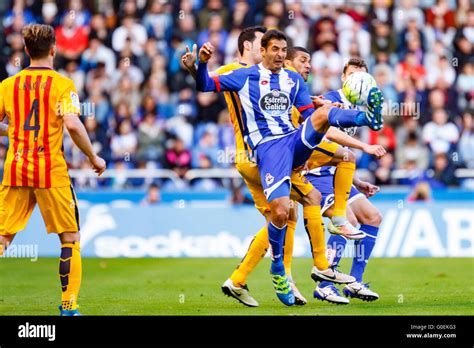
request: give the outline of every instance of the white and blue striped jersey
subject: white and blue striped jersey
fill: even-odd
[[[298,73],[282,68],[279,73],[273,73],[260,63],[251,67],[234,70],[224,74],[212,77],[216,86],[210,85],[200,89],[207,91],[211,90],[220,91],[234,91],[238,93],[242,107],[244,141],[253,149],[259,144],[274,139],[285,136],[296,131],[292,121],[291,109],[294,105],[305,119],[314,112],[314,107],[306,84],[303,79]],[[198,84],[203,81],[198,74],[197,80]]]
[[[330,91],[324,94],[324,98],[332,102],[337,102],[343,104],[345,108],[355,109],[359,109],[360,107],[353,104],[349,102],[343,93],[342,89]],[[335,174],[336,168],[335,166],[323,166],[321,167],[315,168],[310,171],[310,173],[316,176],[332,176]],[[357,131],[357,127],[352,127],[348,128],[339,128],[347,134],[351,136],[355,135]]]

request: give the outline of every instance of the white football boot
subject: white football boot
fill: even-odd
[[[228,296],[232,297],[236,299],[243,304],[250,307],[258,307],[259,305],[257,301],[249,294],[249,290],[247,286],[239,287],[234,285],[231,279],[227,279],[224,283],[221,288],[224,294]]]
[[[329,281],[334,283],[347,284],[355,282],[355,277],[348,275],[338,271],[336,267],[331,267],[325,270],[320,271],[317,267],[313,266],[311,274],[312,279],[316,282],[321,281]]]
[[[321,287],[317,286],[314,291],[314,298],[319,299],[317,300],[325,301],[336,304],[349,304],[350,302],[349,300],[341,295],[338,290],[334,285],[329,285],[325,287]]]
[[[343,294],[348,297],[361,299],[361,300],[369,302],[379,299],[379,295],[373,291],[369,289],[369,288],[368,284],[366,284],[359,282],[352,282],[354,283],[347,284],[343,290]]]

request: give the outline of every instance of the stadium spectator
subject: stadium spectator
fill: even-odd
[[[386,99],[385,131],[372,140],[389,144],[395,157],[380,162],[381,170],[370,156],[359,157],[357,164],[374,172],[378,183],[389,183],[392,168],[407,169],[413,178],[428,165],[420,159],[427,150],[433,157],[440,151],[448,154],[449,165],[472,168],[472,127],[468,117],[474,107],[474,89],[472,85],[474,69],[474,10],[470,0],[375,0],[371,2],[258,0],[254,2],[241,0],[225,1],[216,0],[142,1],[129,0],[97,1],[72,0],[63,3],[50,0],[41,1],[11,1],[1,3],[0,7],[4,8],[0,39],[0,79],[12,75],[29,64],[24,52],[20,29],[26,24],[35,22],[52,24],[57,34],[58,61],[56,67],[75,81],[81,101],[94,108],[94,119],[83,118],[90,137],[106,159],[113,162],[123,150],[123,143],[136,143],[131,161],[117,166],[124,172],[129,168],[176,168],[181,177],[189,168],[227,166],[229,162],[213,160],[213,156],[191,164],[190,150],[198,148],[203,129],[210,125],[216,127],[215,148],[221,151],[234,147],[231,127],[222,95],[196,93],[193,80],[182,68],[180,58],[186,47],[208,39],[218,48],[208,66],[211,70],[237,59],[237,38],[242,27],[265,24],[285,31],[295,45],[307,47],[312,55],[312,75],[308,83],[313,94],[321,94],[341,87],[340,76],[345,59],[353,55],[364,56]],[[87,168],[87,162],[66,137],[64,144],[66,158],[71,168]],[[108,180],[92,181],[84,180],[81,187],[113,184]],[[372,133],[360,129],[360,136],[367,141]],[[127,180],[124,185],[134,185],[134,180]],[[184,164],[176,164],[180,156]],[[126,134],[119,131],[123,124]]]
[[[78,25],[74,15],[68,14],[62,18],[62,25],[56,28],[56,45],[58,53],[59,62],[59,66],[64,66],[67,60],[79,60],[81,54],[85,51],[88,46],[88,31],[86,27]]]
[[[166,167],[173,170],[180,178],[184,177],[185,173],[191,168],[191,161],[192,157],[190,151],[185,148],[184,143],[179,137],[174,137],[176,138],[170,140],[171,143],[169,147],[166,151],[165,158],[165,163]]]
[[[159,205],[161,202],[161,195],[160,188],[157,183],[153,183],[149,186],[147,194],[143,200],[142,199],[141,204],[142,206],[146,206]]]
[[[130,161],[132,157],[136,152],[138,143],[136,134],[133,130],[131,122],[129,119],[126,119],[121,121],[118,125],[117,129],[116,134],[112,135],[111,142],[112,158],[115,160],[124,161]]]
[[[424,181],[419,181],[415,186],[409,196],[407,200],[409,202],[428,202],[432,200],[431,195],[432,195],[430,186],[428,182]]]
[[[455,145],[459,139],[459,132],[456,126],[452,123],[448,121],[448,115],[444,109],[438,109],[433,112],[432,117],[433,121],[426,124],[423,128],[423,140],[432,152],[437,154],[442,153],[446,154],[453,151],[455,149]]]

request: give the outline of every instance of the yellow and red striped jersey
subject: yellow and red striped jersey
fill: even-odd
[[[80,104],[76,89],[72,80],[65,77],[49,67],[28,67],[17,74],[6,79],[0,84],[0,121],[7,115],[9,124],[9,146],[4,167],[3,186],[26,186],[38,188],[46,188],[68,186],[70,182],[62,146],[63,136],[63,115],[69,113],[80,114]]]

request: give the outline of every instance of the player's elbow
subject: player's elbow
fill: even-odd
[[[77,115],[73,114],[68,114],[64,115],[64,122],[65,126],[70,134],[73,133],[79,133],[81,129],[83,126],[80,120]]]

